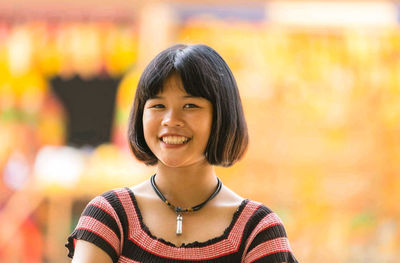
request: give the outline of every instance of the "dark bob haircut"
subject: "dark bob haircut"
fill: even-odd
[[[144,137],[142,117],[145,103],[148,99],[152,98],[162,91],[164,82],[171,74],[179,74],[186,92],[193,96],[202,97],[210,101],[213,107],[213,117],[210,137],[204,153],[208,162],[213,165],[230,166],[242,157],[247,148],[248,142],[248,136],[247,127],[236,82],[230,69],[221,56],[213,49],[205,45],[189,45],[177,44],[163,51],[154,58],[145,69],[140,78],[130,115],[128,135],[130,147],[136,158],[152,166],[159,161],[149,148]]]

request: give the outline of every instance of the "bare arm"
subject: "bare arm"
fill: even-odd
[[[112,260],[108,254],[101,249],[95,245],[89,242],[82,240],[77,240],[75,248],[75,250],[73,258],[72,263],[112,263]]]

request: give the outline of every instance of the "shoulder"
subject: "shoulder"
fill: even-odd
[[[259,231],[265,229],[276,226],[278,226],[278,228],[283,228],[283,223],[279,216],[268,207],[265,205],[259,202],[250,200],[247,200],[246,209],[247,207],[248,213],[248,224],[249,224],[255,229]]]
[[[251,211],[246,225],[247,231],[245,238],[246,242],[245,249],[245,262],[252,262],[257,259],[271,260],[267,262],[297,262],[293,255],[285,229],[282,221],[277,214],[264,204],[255,201],[247,200],[246,208]]]
[[[254,211],[252,217],[258,218],[262,218],[269,215],[271,216],[272,214],[276,215],[269,207],[264,204],[257,201],[255,201],[247,199],[247,205],[251,207]]]
[[[89,202],[80,217],[76,227],[72,234],[68,238],[68,242],[66,245],[69,250],[69,256],[73,257],[75,253],[75,244],[77,240],[87,241],[89,243],[82,242],[78,242],[78,254],[78,258],[90,252],[94,252],[93,256],[99,254],[92,250],[94,246],[87,244],[91,243],[104,251],[116,263],[118,256],[121,252],[125,226],[126,217],[121,200],[129,198],[128,189],[122,188],[118,189],[113,189],[95,197]]]
[[[101,194],[94,197],[88,204],[88,205],[92,205],[100,207],[105,207],[110,206],[115,207],[121,200],[120,196],[129,195],[129,191],[128,188],[117,188],[105,192]]]
[[[117,188],[105,192],[97,196],[90,200],[82,214],[83,215],[85,214],[92,217],[97,217],[100,215],[108,214],[115,219],[119,218],[125,214],[125,207],[132,206],[134,202],[134,198],[133,193],[129,188]]]

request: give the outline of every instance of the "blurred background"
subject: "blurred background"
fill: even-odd
[[[216,49],[226,60],[237,79],[250,132],[250,145],[246,157],[232,168],[216,168],[224,183],[243,196],[262,202],[278,213],[284,222],[295,254],[300,262],[348,263],[389,263],[400,262],[400,10],[396,1],[235,1],[231,0],[203,1],[139,1],[107,0],[99,1],[0,0],[0,262],[69,262],[64,244],[88,201],[96,195],[113,188],[133,185],[149,178],[154,170],[135,160],[129,150],[126,133],[129,111],[139,77],[144,67],[158,52],[175,43],[205,43]]]

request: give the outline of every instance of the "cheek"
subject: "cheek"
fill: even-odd
[[[196,127],[198,127],[198,131],[201,133],[203,140],[206,144],[208,141],[211,133],[212,119],[213,118],[204,118],[200,121],[199,121]]]
[[[147,144],[151,138],[157,136],[157,124],[153,117],[146,115],[148,114],[144,114],[143,117],[142,121],[143,127],[144,136],[146,141]]]

